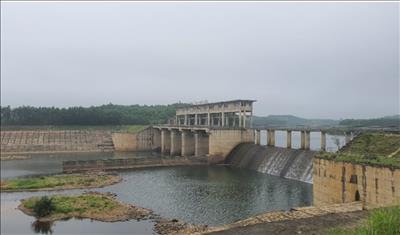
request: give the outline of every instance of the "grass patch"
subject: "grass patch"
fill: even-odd
[[[99,187],[112,184],[120,181],[120,177],[115,175],[106,175],[88,174],[83,175],[64,175],[46,176],[27,178],[19,178],[1,181],[1,191],[18,191],[29,190],[52,189],[63,189]]]
[[[365,133],[355,138],[349,145],[344,148],[343,153],[355,154],[359,154],[367,156],[385,156],[389,155],[395,151],[400,148],[400,135],[393,134],[375,133]]]
[[[115,221],[123,221],[131,219],[136,219],[138,220],[146,218],[152,214],[152,211],[144,208],[137,207],[133,205],[125,204],[120,202],[115,199],[115,195],[108,193],[88,192],[80,195],[58,195],[38,197],[33,197],[22,200],[18,208],[25,213],[36,217],[40,220],[49,221],[53,221],[67,219],[72,217],[83,218],[88,218],[97,220],[110,222]]]
[[[348,145],[341,151],[337,153],[321,153],[316,157],[325,159],[330,160],[348,162],[352,163],[370,165],[377,166],[381,166],[393,168],[400,168],[400,152],[395,153],[400,147],[400,135],[393,134],[373,133],[364,133],[357,137]]]
[[[322,153],[320,154],[315,157],[320,158],[336,161],[346,162],[358,164],[362,164],[374,166],[379,166],[393,168],[400,168],[400,158],[395,157],[389,158],[386,156],[367,156],[356,154],[352,154],[332,153]]]
[[[121,206],[121,204],[109,197],[99,194],[85,194],[81,195],[73,196],[61,195],[50,196],[47,200],[51,200],[53,208],[44,216],[53,216],[58,217],[62,214],[75,213],[81,214],[88,213],[105,213],[113,210],[116,208]],[[22,201],[22,205],[26,208],[33,211],[35,216],[42,217],[41,215],[38,215],[35,209],[44,201],[43,197],[33,197]]]
[[[400,208],[398,205],[397,207],[383,208],[372,211],[367,220],[363,225],[354,229],[337,229],[333,230],[328,233],[330,235],[396,235],[400,234]]]

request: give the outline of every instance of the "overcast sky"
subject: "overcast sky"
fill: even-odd
[[[202,100],[215,101],[244,98],[257,100],[255,107],[255,115],[290,114],[311,118],[365,118],[399,114],[399,3],[274,3],[268,2],[248,3],[240,2],[220,3],[198,2],[166,3],[112,2],[61,2],[43,3],[1,2],[1,104],[15,106],[25,105],[42,106],[86,106],[110,103],[119,104],[166,104],[180,101],[191,102]]]

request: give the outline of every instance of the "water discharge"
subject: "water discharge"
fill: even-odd
[[[276,147],[263,146],[252,144],[241,144],[236,146],[226,159],[226,163],[236,167],[245,168],[272,175],[301,181],[309,183],[312,183],[312,158],[318,152],[309,150],[291,149]]]

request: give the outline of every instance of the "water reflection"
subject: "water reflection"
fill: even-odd
[[[49,221],[43,221],[37,220],[32,223],[32,229],[35,233],[46,234],[52,234],[53,232],[52,228],[53,224],[53,222]]]
[[[120,172],[124,179],[122,183],[98,190],[116,192],[121,200],[152,209],[162,216],[169,218],[178,218],[193,223],[216,225],[232,222],[261,212],[276,210],[286,210],[293,207],[310,205],[312,201],[312,184],[305,183],[268,175],[249,170],[233,168],[222,166],[195,166],[191,167],[175,167],[129,171]]]

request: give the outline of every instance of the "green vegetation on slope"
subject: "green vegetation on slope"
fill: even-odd
[[[21,191],[25,190],[56,189],[63,189],[84,188],[99,187],[112,184],[120,181],[121,177],[114,175],[105,175],[88,174],[84,175],[66,175],[46,176],[27,178],[18,178],[7,180],[1,181],[1,191]]]
[[[396,235],[400,234],[400,207],[396,206],[398,207],[383,208],[372,211],[364,225],[354,229],[337,229],[329,232],[329,235]]]
[[[396,151],[400,146],[400,135],[393,134],[375,133],[364,133],[359,136],[352,141],[349,145],[344,148],[342,152],[344,153],[357,154],[361,154],[367,156],[372,155],[370,156],[381,155],[386,156]]]
[[[56,108],[54,107],[36,107],[24,106],[15,108],[5,107],[1,107],[1,124],[4,125],[144,125],[160,123],[166,123],[168,119],[174,116],[177,108],[188,104],[176,103],[178,104],[166,105],[156,105],[152,106],[142,105],[115,105],[111,104],[99,106],[85,107]]]
[[[317,156],[319,157],[331,160],[348,162],[362,164],[380,166],[392,167],[396,168],[400,168],[400,155],[397,151],[399,150],[400,146],[400,135],[393,134],[373,133],[364,133],[354,139],[350,144],[343,148],[340,152],[336,153],[322,153]]]
[[[400,158],[398,157],[394,158],[394,157],[389,158],[386,156],[369,156],[354,154],[349,154],[325,153],[317,156],[325,159],[330,160],[346,162],[361,164],[377,166],[381,166],[393,168],[400,168]]]

